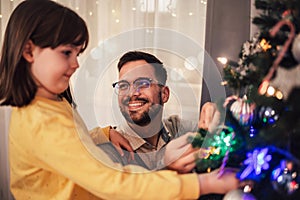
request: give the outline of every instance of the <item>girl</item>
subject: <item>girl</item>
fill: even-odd
[[[223,175],[221,179],[217,179],[217,172],[200,175],[194,174],[180,175],[172,171],[163,171],[151,173],[129,173],[134,167],[135,171],[146,172],[143,168],[129,166],[125,168],[113,163],[93,142],[82,120],[70,104],[72,100],[68,87],[70,78],[79,66],[76,58],[86,47],[88,43],[88,32],[85,22],[73,11],[50,0],[27,0],[19,4],[10,17],[5,33],[0,66],[0,104],[13,106],[9,132],[10,182],[11,191],[16,199],[73,199],[85,200],[90,199],[194,199],[199,197],[201,187],[201,195],[212,192],[224,193],[238,185],[233,173]],[[168,150],[176,148],[175,143],[170,143]],[[110,168],[107,164],[108,163],[115,168]]]

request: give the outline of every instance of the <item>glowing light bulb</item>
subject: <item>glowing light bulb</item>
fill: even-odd
[[[280,100],[283,99],[283,95],[281,91],[276,91],[275,96],[276,98]]]
[[[270,86],[269,86],[267,90],[267,95],[272,96],[274,95],[276,90],[275,89],[274,87]]]
[[[269,86],[269,81],[265,80],[266,81],[263,81],[259,87],[258,92],[259,90],[259,94],[264,95],[266,92]]]
[[[217,60],[224,65],[227,64],[228,60],[226,57],[218,57]]]

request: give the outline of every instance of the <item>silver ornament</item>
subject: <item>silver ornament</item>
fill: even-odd
[[[242,97],[244,98],[239,98],[230,106],[230,110],[234,118],[242,125],[250,125],[253,120],[254,116],[254,114],[255,104],[248,101],[246,96]]]
[[[256,200],[256,199],[252,194],[243,192],[241,189],[235,189],[237,190],[232,190],[227,193],[226,194],[223,198],[223,200]]]
[[[300,34],[298,34],[294,39],[293,43],[292,44],[292,50],[291,48],[293,56],[298,63],[300,63]]]

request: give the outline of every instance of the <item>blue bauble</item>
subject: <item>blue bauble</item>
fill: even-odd
[[[287,196],[292,194],[296,191],[298,190],[300,181],[298,172],[293,162],[288,160],[283,160],[279,163],[281,164],[275,168],[272,172],[271,178],[271,182],[274,190],[281,194],[285,195]]]

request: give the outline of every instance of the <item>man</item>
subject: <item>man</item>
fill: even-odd
[[[139,51],[132,51],[124,54],[120,59],[118,64],[119,76],[119,81],[113,84],[113,86],[118,96],[118,101],[120,110],[127,122],[116,127],[117,132],[110,130],[110,140],[120,149],[120,143],[128,142],[134,152],[136,153],[134,161],[126,161],[126,159],[122,159],[123,164],[135,163],[151,170],[158,170],[166,167],[184,173],[191,171],[195,166],[195,158],[194,153],[198,149],[187,149],[175,155],[170,152],[166,151],[166,144],[170,141],[189,132],[195,132],[199,126],[203,128],[207,128],[211,121],[217,121],[218,117],[214,104],[210,103],[205,104],[201,114],[201,119],[197,122],[193,122],[181,119],[177,116],[171,116],[163,120],[163,106],[168,101],[170,93],[170,89],[166,86],[167,72],[161,61],[151,54]],[[106,144],[101,146],[112,157],[114,161],[119,162],[116,153]],[[177,139],[177,144],[179,148],[181,143],[187,143],[181,139]],[[123,136],[122,138],[119,133]]]

